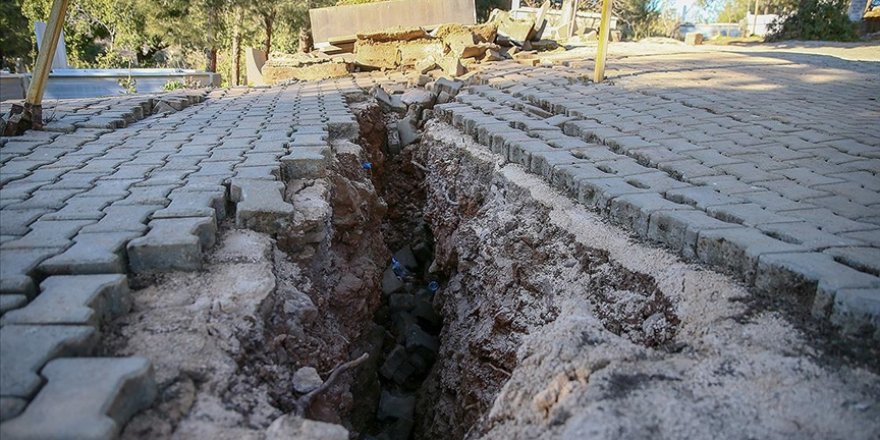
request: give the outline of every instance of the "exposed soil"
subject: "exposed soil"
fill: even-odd
[[[507,164],[448,125],[428,121],[421,142],[394,153],[387,149],[386,115],[372,99],[352,104],[361,124],[361,146],[342,141],[326,179],[287,181],[286,197],[297,210],[290,230],[276,237],[221,225],[221,237],[202,272],[171,274],[135,280],[134,311],[105,328],[108,355],[142,354],[154,360],[160,401],[128,423],[123,438],[339,438],[341,428],[307,422],[294,413],[303,394],[294,373],[312,366],[324,381],[337,366],[367,353],[367,362],[345,372],[300,415],[345,426],[351,438],[405,439],[762,438],[873,439],[880,430],[880,381],[875,371],[863,367],[876,355],[859,360],[815,350],[806,334],[775,308],[755,307],[752,294],[726,276],[685,263],[665,250],[633,242],[626,233],[554,191],[516,165]],[[429,358],[416,372],[389,374],[388,360],[405,349],[407,363]],[[401,273],[392,263],[392,252],[411,249],[412,260]],[[423,332],[421,345],[408,340],[415,324]],[[425,290],[430,281],[437,282],[436,294]],[[389,406],[388,393],[404,400]],[[423,350],[434,341],[433,353]]]

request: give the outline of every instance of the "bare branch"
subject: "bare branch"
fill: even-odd
[[[298,398],[294,403],[294,413],[299,416],[304,417],[311,404],[312,400],[318,395],[329,389],[342,373],[363,363],[369,358],[369,353],[364,353],[358,358],[339,365],[335,367],[327,379],[323,384],[310,392]]]

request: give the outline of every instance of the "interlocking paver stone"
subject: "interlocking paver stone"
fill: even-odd
[[[139,232],[109,232],[81,233],[74,238],[74,245],[62,253],[45,261],[40,264],[40,270],[48,274],[56,275],[75,274],[126,273],[126,264],[124,252],[125,244],[130,240],[139,236]]]
[[[163,272],[175,270],[199,270],[202,265],[202,254],[204,250],[214,245],[216,231],[216,225],[214,217],[190,217],[184,218],[155,219],[150,222],[150,232],[143,237],[132,240],[127,247],[130,268],[134,273]]]
[[[283,200],[282,195],[285,186],[281,183],[263,180],[247,179],[234,179],[231,186],[231,199],[237,203],[236,216],[236,226],[250,228],[258,231],[274,233],[279,231],[287,221],[287,217],[291,216],[293,212],[293,206]]]
[[[43,382],[37,373],[49,360],[64,356],[86,355],[91,353],[97,342],[97,331],[91,326],[52,326],[6,325],[0,328],[0,396],[9,397],[30,398]]]
[[[119,274],[111,275],[92,275],[58,276],[49,277],[41,283],[41,293],[24,308],[7,312],[0,320],[1,325],[18,324],[47,324],[88,325],[96,327],[102,322],[127,312],[131,304],[126,276]]]
[[[0,424],[0,433],[4,438],[29,439],[64,438],[89,439],[111,439],[117,436],[127,421],[137,412],[150,406],[157,395],[157,391],[150,362],[141,357],[115,358],[57,359],[49,363],[42,371],[48,382],[36,397],[20,416]],[[76,407],[78,411],[71,411],[71,407]]]

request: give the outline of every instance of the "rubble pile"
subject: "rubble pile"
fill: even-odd
[[[352,70],[351,56],[331,56],[320,52],[314,51],[307,53],[302,52],[294,54],[273,53],[269,58],[263,68],[262,72],[265,82],[271,86],[291,79],[309,81],[336,78],[348,75]]]
[[[371,93],[385,112],[388,131],[387,153],[393,156],[400,152],[403,148],[416,142],[420,139],[420,131],[426,121],[432,119],[434,105],[451,102],[464,85],[463,82],[445,78],[440,78],[436,80],[424,74],[414,74],[410,82],[411,88],[405,88],[386,90],[380,86],[374,87]]]

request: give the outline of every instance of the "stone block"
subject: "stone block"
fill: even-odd
[[[128,284],[125,275],[115,274],[113,275],[94,275],[56,276],[50,277],[41,283],[41,293],[31,302],[26,307],[6,313],[0,320],[1,325],[15,324],[76,325],[87,325],[95,327],[129,311],[131,306]]]
[[[409,361],[405,348],[398,344],[388,355],[385,360],[379,371],[382,376],[400,385],[406,384],[408,380],[415,372],[415,367]]]
[[[0,328],[0,396],[30,399],[43,382],[38,373],[48,361],[57,357],[90,355],[97,344],[98,336],[96,329],[88,326],[49,326],[7,325]]]
[[[385,421],[402,419],[411,420],[415,409],[416,399],[414,395],[399,395],[386,390],[380,395],[379,409],[377,417],[381,420]]]
[[[383,272],[382,286],[382,290],[384,294],[389,295],[403,288],[404,284],[394,273],[390,267]]]
[[[49,381],[21,415],[0,425],[0,436],[6,438],[27,439],[67,438],[86,439],[108,439],[115,438],[130,418],[136,413],[150,406],[157,395],[157,391],[150,362],[143,357],[114,358],[57,359],[49,363],[41,372]]]
[[[196,190],[189,190],[187,186],[173,191],[170,195],[171,202],[167,207],[153,212],[151,218],[156,219],[178,218],[185,217],[212,217],[218,222],[222,220],[226,217],[226,197],[225,190],[220,187],[218,189],[206,191]]]
[[[841,289],[836,292],[830,318],[831,322],[840,327],[843,332],[847,334],[865,335],[872,336],[876,339],[880,339],[880,288],[869,288],[867,289]]]
[[[64,248],[14,249],[0,249],[0,294],[22,294],[31,298],[37,289],[31,277],[37,273],[38,266],[45,260],[62,252]]]
[[[294,212],[293,206],[285,201],[282,196],[284,185],[279,182],[251,179],[233,179],[231,186],[231,199],[237,203],[236,218],[236,227],[248,228],[259,232],[276,233],[285,228]]]
[[[323,384],[323,381],[315,368],[311,367],[304,367],[297,370],[294,374],[292,380],[294,390],[301,394],[307,393],[317,388]]]
[[[696,256],[696,248],[698,233],[705,230],[733,228],[741,228],[742,226],[725,222],[712,218],[701,211],[693,210],[676,210],[674,211],[657,211],[650,215],[648,230],[648,238],[664,244],[671,249],[680,253],[687,258],[692,258]]]
[[[609,178],[589,179],[583,179],[578,182],[578,192],[577,199],[579,203],[591,209],[597,209],[603,212],[607,210],[612,200],[617,197],[624,195],[631,194],[646,193],[648,191],[629,184],[624,178],[618,177],[613,177]]]
[[[325,146],[321,147],[306,147],[292,148],[289,154],[280,158],[283,180],[319,178],[323,176],[329,163],[329,158],[331,151],[329,147]]]
[[[638,235],[643,237],[647,236],[650,216],[652,213],[663,210],[693,210],[690,206],[675,203],[665,199],[657,193],[644,193],[642,194],[629,194],[614,198],[609,205],[609,215],[614,221],[627,227]]]
[[[164,272],[178,270],[199,270],[202,266],[202,252],[214,245],[217,230],[214,218],[210,217],[187,217],[189,218],[155,219],[150,222],[150,232],[143,237],[132,240],[127,247],[130,267],[133,272],[138,273]]]
[[[699,260],[705,263],[732,270],[750,284],[754,279],[759,257],[763,254],[789,252],[800,252],[809,250],[801,246],[780,241],[770,237],[753,228],[733,228],[735,229],[706,230],[699,233],[696,249],[696,254]]]
[[[880,287],[880,278],[851,268],[835,261],[830,255],[813,252],[807,253],[788,253],[763,255],[759,259],[755,281],[755,288],[767,292],[785,292],[799,299],[812,308],[813,315],[826,318],[832,310],[836,293],[843,289],[870,289]]]
[[[92,223],[92,220],[72,220],[50,221],[38,220],[30,225],[31,231],[22,237],[18,239],[7,242],[0,245],[3,249],[52,248],[65,248],[72,244],[71,237],[75,236],[83,227]]]
[[[8,397],[0,396],[0,423],[18,416],[24,409],[27,405],[27,400],[16,397]]]
[[[163,205],[112,205],[104,210],[105,216],[95,224],[86,226],[82,230],[83,233],[117,232],[133,232],[142,233],[147,230],[146,221],[154,212],[163,208]]]
[[[127,268],[124,251],[126,243],[130,240],[138,237],[141,233],[133,232],[114,232],[84,233],[80,232],[74,239],[75,244],[64,252],[41,263],[39,267],[42,272],[53,275],[78,274],[125,273]]]
[[[2,316],[7,312],[13,310],[18,309],[24,306],[29,302],[27,296],[19,294],[0,294],[0,316]]]

